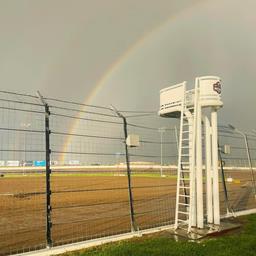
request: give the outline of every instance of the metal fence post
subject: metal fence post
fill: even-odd
[[[50,147],[50,136],[49,119],[50,113],[48,104],[46,104],[45,107],[45,131],[46,159],[46,194],[47,220],[46,218],[47,224],[46,236],[47,242],[47,246],[50,247],[52,246],[51,227],[52,229],[51,214],[51,197],[50,178],[51,171],[50,166],[50,156],[51,152]]]
[[[48,248],[52,247],[52,237],[51,230],[52,226],[51,217],[51,213],[52,209],[51,204],[51,186],[50,182],[51,172],[50,153],[51,155],[50,142],[50,132],[51,134],[49,121],[50,113],[49,106],[45,101],[39,91],[38,93],[39,97],[45,108],[45,150],[46,156],[45,154],[46,166],[46,240],[47,246]]]
[[[228,194],[226,183],[224,169],[221,151],[221,148],[219,142],[218,143],[218,153],[220,162],[221,174],[223,186],[225,202],[227,211],[227,214],[234,211],[230,208]]]
[[[127,121],[125,117],[112,106],[111,106],[113,111],[123,120],[124,140],[125,138],[124,144],[125,142],[125,152],[126,160],[127,172],[128,184],[129,200],[130,212],[131,228],[131,232],[138,231],[138,228],[135,220],[135,216],[133,202],[133,197],[131,181],[131,173],[130,164],[128,147],[126,141],[126,140],[128,136],[127,125]]]
[[[125,145],[126,160],[127,170],[128,185],[129,197],[130,211],[131,221],[131,226],[132,232],[135,231],[137,231],[137,226],[135,220],[134,208],[133,203],[133,198],[131,182],[131,173],[130,164],[128,148],[126,141],[127,137],[128,137],[127,126],[127,122],[125,117],[124,116],[123,117],[122,116],[124,129]]]

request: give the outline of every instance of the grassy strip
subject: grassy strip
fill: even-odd
[[[69,253],[63,254],[66,256],[175,256],[201,256],[205,255],[210,256],[240,256],[245,255],[249,256],[256,255],[256,215],[251,215],[241,218],[241,221],[245,223],[242,230],[240,233],[232,234],[206,240],[200,243],[196,243],[185,241],[176,242],[170,238],[157,236],[151,237],[143,237],[106,245],[78,252]]]
[[[52,173],[51,176],[54,177],[98,177],[119,177],[126,176],[126,174],[118,175],[120,174],[100,172],[102,173]],[[36,174],[24,174],[26,175],[20,174],[7,174],[1,179],[8,178],[25,178],[36,177],[40,178],[41,177],[45,177],[45,174],[38,174],[34,173]],[[162,177],[158,174],[146,173],[142,173],[144,174],[132,174],[132,177],[137,177],[154,178],[158,178]],[[168,175],[170,176],[166,176],[162,179],[166,178],[171,179],[175,179],[178,177],[174,175]]]

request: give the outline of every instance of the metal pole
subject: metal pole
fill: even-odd
[[[51,198],[50,179],[51,170],[50,167],[50,156],[51,152],[50,147],[50,138],[49,119],[50,113],[48,104],[46,104],[45,107],[45,131],[46,159],[46,193],[47,220],[47,228],[46,232],[47,246],[50,247],[52,246],[51,229],[52,225],[51,218]]]
[[[228,215],[231,211],[229,204],[228,195],[226,183],[225,178],[224,168],[222,158],[221,151],[219,143],[218,144],[218,151],[220,162],[221,172],[222,176],[223,188],[224,190],[225,202],[227,210],[227,213]]]
[[[163,140],[163,132],[161,129],[160,135],[161,133],[160,137],[161,135],[161,165],[160,174],[161,178],[163,175],[163,171],[162,164],[163,166],[162,156],[163,150],[162,146]]]
[[[160,156],[161,160],[159,161],[161,161],[160,172],[160,176],[163,177],[163,134],[165,131],[165,127],[162,127],[157,130],[160,132]]]
[[[25,169],[26,155],[26,130],[24,133],[24,155],[23,170],[23,177],[25,174]]]
[[[122,116],[124,129],[125,144],[126,162],[127,168],[128,186],[129,198],[130,210],[131,226],[131,230],[132,232],[137,231],[137,226],[135,220],[134,208],[133,203],[133,198],[131,182],[131,173],[129,156],[128,147],[126,142],[127,136],[128,138],[127,125],[126,117]]]
[[[27,140],[26,131],[24,131],[24,155],[23,170],[23,176],[25,175],[25,171],[26,157],[26,144]],[[29,123],[22,123],[19,125],[25,129],[30,127],[32,125]]]
[[[123,126],[125,143],[125,147],[126,163],[127,169],[128,187],[128,191],[129,199],[130,211],[131,229],[132,232],[137,231],[138,231],[138,228],[136,224],[135,217],[133,202],[133,198],[131,180],[131,173],[129,156],[128,147],[126,141],[126,140],[128,136],[127,125],[127,121],[125,117],[113,106],[111,106],[112,110],[123,120]]]
[[[46,240],[47,246],[48,248],[52,247],[52,240],[51,227],[52,229],[51,213],[52,209],[51,204],[51,196],[50,177],[51,173],[50,164],[50,156],[51,152],[50,145],[50,132],[51,134],[49,123],[49,119],[50,113],[48,104],[46,103],[40,93],[39,91],[38,93],[39,97],[45,108],[45,147],[46,153],[45,157],[46,163]]]
[[[24,155],[23,170],[23,177],[25,174],[25,169],[26,155],[26,132],[24,132]]]

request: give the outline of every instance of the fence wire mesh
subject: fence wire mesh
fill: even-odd
[[[69,103],[64,106],[57,106],[57,102],[48,100],[51,110],[51,148],[52,152],[51,157],[52,161],[55,165],[52,169],[51,185],[52,189],[52,220],[53,224],[52,231],[53,244],[55,245],[90,239],[127,232],[130,230],[128,194],[127,191],[127,181],[124,175],[125,167],[122,163],[124,163],[124,137],[122,127],[122,122],[109,109],[101,109],[99,113],[95,107],[87,107],[86,110],[82,110]]]
[[[231,211],[239,211],[247,209],[255,208],[255,185],[253,181],[253,178],[255,170],[255,162],[256,152],[253,148],[253,144],[255,144],[255,138],[252,136],[247,136],[246,134],[240,133],[230,127],[220,127],[219,132],[219,139],[220,149],[222,153],[221,157],[223,162],[225,174],[226,185],[228,193],[228,203]],[[225,148],[226,146],[230,147],[227,154],[225,154]],[[252,166],[250,166],[250,162],[248,158],[249,156],[251,159]],[[249,147],[247,152],[246,139]],[[223,188],[222,184],[219,185]],[[224,200],[222,202],[224,205]]]
[[[44,168],[35,166],[33,160],[43,161],[45,157],[44,124],[44,109],[42,105],[38,103],[37,98],[30,96],[26,96],[1,92],[0,95],[0,130],[1,134],[0,139],[0,171],[1,175],[0,182],[0,202],[1,206],[0,217],[0,254],[8,254],[28,251],[45,247],[45,189]]]
[[[0,91],[0,199],[1,208],[0,215],[0,256],[35,250],[42,248],[103,237],[172,224],[175,211],[179,124],[169,119],[158,118],[155,113],[145,112],[138,113],[123,111],[118,114],[112,108],[88,105],[58,99],[42,98],[36,96]],[[227,198],[224,190],[222,174],[220,167],[220,184],[221,213],[255,208],[255,189],[253,179],[256,162],[256,134],[246,134],[246,138],[236,130],[228,126],[219,126],[219,137],[220,161],[224,167],[224,179],[227,190]],[[125,128],[129,135],[139,135],[139,147],[129,147],[126,156]],[[46,117],[49,117],[49,131],[46,125]],[[49,136],[49,147],[47,147],[47,132]],[[46,114],[45,103],[50,110]],[[251,160],[252,170],[248,156],[248,151]],[[47,189],[47,173],[49,185]]]
[[[132,176],[132,189],[134,197],[135,219],[137,225],[139,229],[143,229],[172,224],[174,219],[175,203],[175,196],[171,197],[170,195],[175,195],[176,186],[173,177],[176,177],[176,168],[174,167],[177,162],[177,138],[175,129],[163,126],[162,127],[152,126],[160,123],[160,119],[154,116],[141,119],[140,120],[136,118],[128,121],[128,134],[139,134],[140,142],[140,146],[129,149],[130,160]],[[150,126],[145,126],[145,122],[151,124]]]

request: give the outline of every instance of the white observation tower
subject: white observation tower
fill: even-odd
[[[204,76],[195,79],[195,88],[192,90],[186,90],[186,82],[182,83],[160,90],[160,108],[159,115],[163,117],[176,118],[180,118],[180,128],[177,179],[176,207],[175,216],[175,229],[185,229],[189,234],[193,228],[203,229],[206,224],[220,225],[219,187],[218,162],[217,122],[217,110],[223,106],[221,99],[221,87],[220,78],[215,76]],[[205,171],[206,182],[204,191],[203,184],[203,168]],[[206,191],[206,207],[204,207],[203,192]],[[205,156],[203,162],[203,141],[205,144]],[[202,133],[202,123],[204,127],[204,141]],[[204,220],[205,215],[208,217]],[[206,213],[203,212],[206,208]]]

